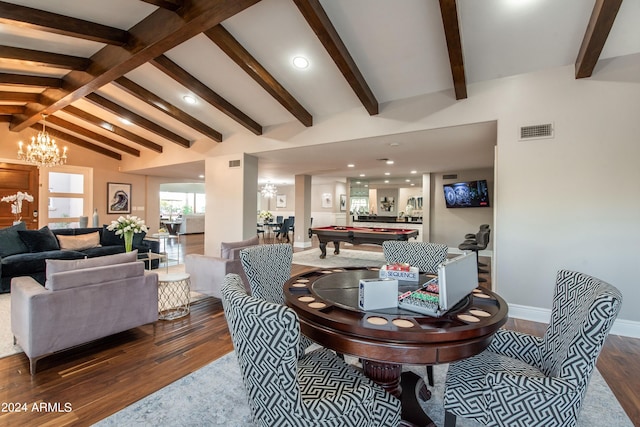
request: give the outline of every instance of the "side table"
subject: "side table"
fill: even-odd
[[[173,274],[158,274],[158,305],[159,319],[164,320],[173,320],[188,315],[190,311],[190,275],[187,273],[177,273]]]

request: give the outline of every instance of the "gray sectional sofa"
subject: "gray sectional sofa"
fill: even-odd
[[[44,286],[46,259],[64,259],[68,260],[97,257],[125,252],[123,239],[114,232],[107,230],[107,226],[91,228],[59,229],[51,230],[46,226],[38,230],[27,230],[24,222],[0,230],[0,293],[10,292],[10,285],[12,277],[29,276]],[[138,250],[139,258],[144,258],[149,251],[158,252],[158,242],[144,240],[145,233],[134,234],[133,248]],[[159,261],[155,260],[151,265],[157,267]]]
[[[29,359],[31,375],[35,374],[37,361],[47,355],[130,329],[154,322],[158,319],[158,274],[146,270],[143,262],[137,260],[137,252],[132,252],[75,260],[46,260],[45,287],[30,277],[14,277],[11,283],[11,327],[15,342],[22,348]]]

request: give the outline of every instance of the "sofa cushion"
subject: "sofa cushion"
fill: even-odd
[[[242,241],[234,242],[221,242],[221,258],[228,259],[239,259],[239,251],[243,248],[250,246],[254,246],[259,244],[259,240],[257,236],[253,236],[253,237]]]
[[[21,223],[6,228],[0,229],[0,257],[5,257],[11,255],[29,252],[29,250],[20,237],[17,231],[26,230],[26,224],[23,222],[19,222]]]
[[[56,236],[59,243],[60,249],[65,250],[76,250],[81,251],[83,250],[100,246],[100,233],[96,231],[97,232],[92,233],[75,235],[69,236],[60,234]]]
[[[110,266],[116,264],[128,263],[137,261],[137,252],[135,249],[134,251],[98,257],[72,260],[62,260],[46,259],[46,278],[45,287],[51,276],[56,273],[75,270],[106,266]]]
[[[110,255],[117,254],[126,252],[124,246],[98,246],[96,247],[90,248],[82,250],[82,251],[86,256],[88,258],[100,257]]]
[[[86,254],[76,251],[67,251],[56,250],[40,252],[17,254],[2,258],[2,277],[25,276],[29,275],[33,276],[35,273],[44,272],[46,268],[46,260],[52,259],[61,260],[73,260],[85,258]]]
[[[46,288],[52,291],[56,291],[73,288],[81,286],[87,286],[102,283],[115,281],[144,275],[144,264],[140,262],[130,262],[128,263],[120,263],[113,265],[106,265],[74,270],[58,272],[50,275],[47,270],[47,279],[45,285]]]
[[[18,233],[21,239],[27,247],[31,253],[39,252],[56,250],[60,249],[58,241],[47,225],[38,230],[18,230]]]

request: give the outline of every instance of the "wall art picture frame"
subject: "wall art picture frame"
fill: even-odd
[[[331,208],[332,206],[332,197],[331,193],[323,193],[322,196],[322,208]]]
[[[107,182],[107,214],[131,214],[131,195],[132,185],[125,183],[117,183]]]
[[[346,194],[341,194],[340,197],[340,211],[346,211],[347,199]]]
[[[278,194],[276,197],[276,207],[279,208],[286,208],[287,204],[287,200],[286,195],[282,194]]]

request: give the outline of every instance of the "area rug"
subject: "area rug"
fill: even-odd
[[[382,252],[375,252],[347,249],[341,249],[340,254],[336,255],[333,252],[333,246],[327,247],[327,255],[325,259],[320,259],[321,250],[317,248],[294,253],[293,256],[293,263],[303,265],[323,268],[338,267],[347,267],[351,266],[356,267],[381,266],[386,263]]]
[[[197,371],[171,384],[105,419],[94,425],[101,427],[120,426],[148,426],[169,425],[214,426],[236,427],[253,425],[235,353],[231,352]],[[633,425],[613,395],[597,369],[592,377],[578,423],[579,427],[603,426],[632,427]],[[438,365],[434,367],[435,386],[432,390],[432,398],[421,405],[439,427],[443,425],[444,415],[442,405],[443,387],[448,365]],[[457,427],[481,427],[478,423],[458,417]],[[407,368],[424,377],[427,375],[424,367],[412,366]]]

